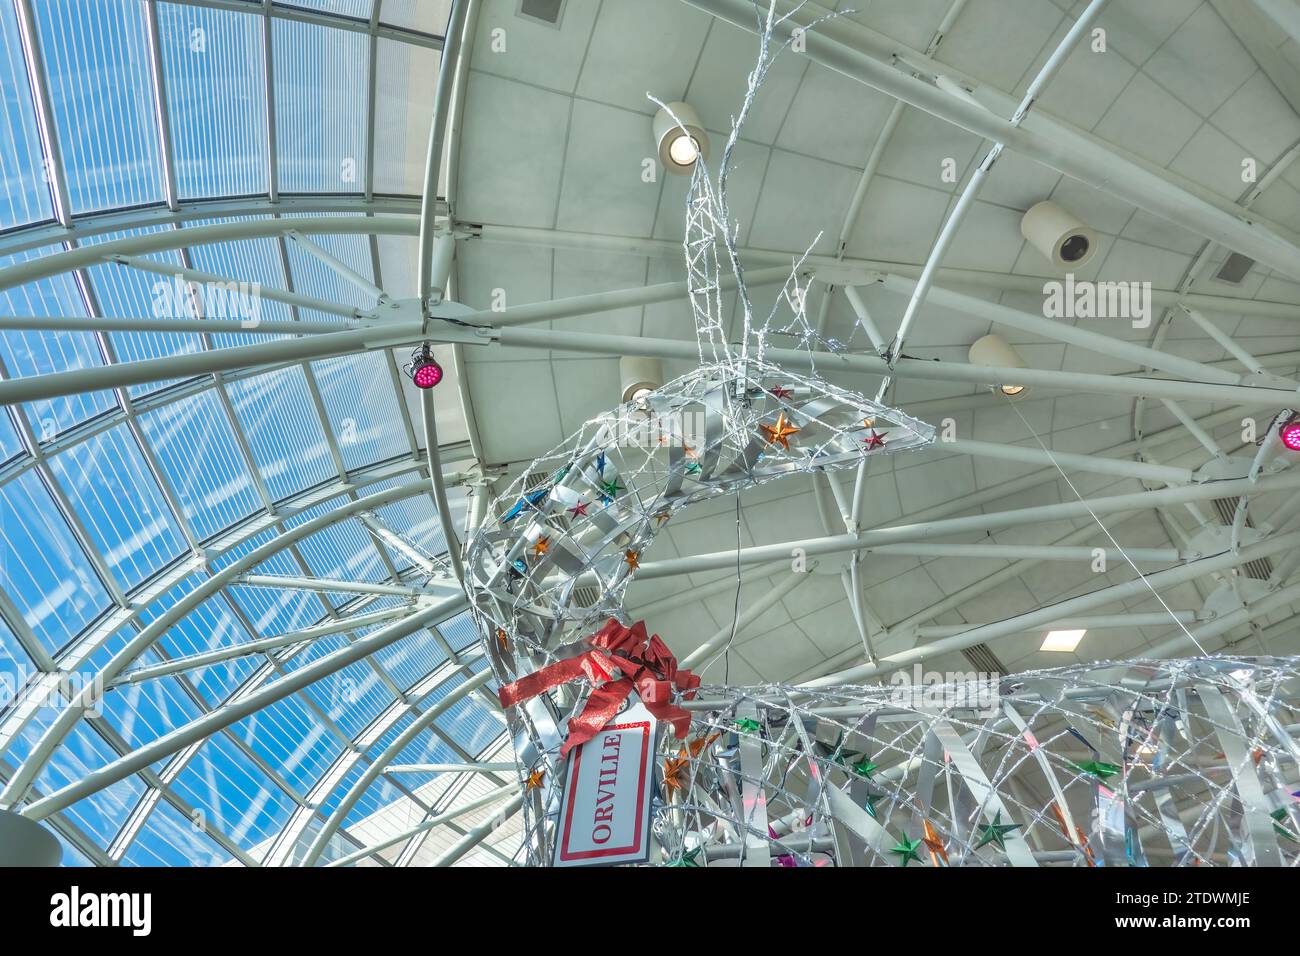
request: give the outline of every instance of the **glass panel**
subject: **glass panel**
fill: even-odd
[[[273,499],[282,500],[336,475],[332,457],[301,367],[294,366],[281,369],[251,378],[228,382],[227,388],[236,417],[244,431],[262,476]]]
[[[185,515],[200,540],[204,540],[254,513],[261,505],[220,401],[211,391],[174,402],[140,417],[141,426],[159,461],[159,466],[174,490]]]
[[[388,369],[382,355],[371,352],[313,362],[316,380],[346,467],[353,469],[412,452],[401,423],[402,419]]]
[[[159,151],[159,142],[143,4],[135,0],[45,0],[32,4],[45,64],[52,110],[65,168],[72,213],[77,213],[163,201],[164,197]]]
[[[51,192],[45,180],[43,152],[16,13],[12,4],[0,5],[0,66],[0,186],[0,230],[53,218],[54,214]]]
[[[306,251],[295,242],[288,242],[287,256],[295,290],[305,295],[363,309],[373,308],[378,300],[357,287],[320,259]],[[339,260],[360,276],[372,282],[374,278],[368,242],[365,237],[357,235],[313,235],[308,237],[311,242]],[[300,318],[306,321],[338,321],[337,317],[314,310],[300,310]]]
[[[86,270],[100,315],[125,318],[189,318],[191,300],[183,283],[173,275],[164,276],[114,263],[94,265]],[[205,348],[202,335],[191,332],[113,332],[108,335],[116,362],[123,363],[198,352]],[[162,232],[164,226],[98,236],[87,240],[87,245]],[[175,385],[180,379],[170,379],[129,386],[129,392],[134,398]],[[176,251],[154,253],[147,258],[176,267],[183,265]]]
[[[5,408],[5,413],[0,416],[0,461],[8,461],[24,451],[24,447],[10,416],[9,410]]]
[[[41,792],[48,794],[83,779],[91,772],[99,769],[119,756],[89,725],[82,723],[77,725],[53,755],[38,777],[36,785]],[[73,804],[62,812],[79,827],[98,841],[101,846],[108,846],[143,792],[145,787],[137,776],[130,776]]]
[[[110,604],[107,593],[36,472],[28,471],[0,486],[0,543],[0,582],[46,650],[54,652],[98,616]]]
[[[124,424],[97,435],[50,459],[51,468],[107,565],[124,589],[130,590],[184,552],[187,546],[128,427]]]
[[[380,15],[381,22],[392,25],[444,37],[449,18],[452,0],[384,0]]]
[[[232,857],[190,820],[165,801],[160,800],[123,858],[123,864],[131,866],[221,866],[231,861]]]
[[[274,64],[275,110],[279,187],[282,192],[353,193],[364,190],[368,84],[357,80],[368,75],[368,37],[362,33],[276,18],[272,26]]]
[[[374,0],[275,0],[276,6],[294,7],[351,17],[356,19],[367,20],[371,17]]]
[[[208,740],[173,783],[172,790],[190,805],[202,810],[213,827],[246,850],[271,840],[287,822],[294,805],[291,799],[260,770],[249,757],[224,735],[217,735]]]
[[[6,329],[0,332],[0,353],[10,376],[17,378],[101,366],[103,359],[94,335],[90,332]],[[80,317],[87,315],[84,299],[70,274],[61,274],[47,279],[0,291],[0,310],[7,316]],[[39,441],[48,441],[66,430],[117,406],[112,391],[90,392],[24,404],[24,408]],[[40,250],[26,254],[0,259],[0,268],[27,261],[51,250]]]
[[[209,318],[237,319],[241,321],[291,321],[293,316],[289,306],[262,297],[262,288],[286,289],[287,285],[276,240],[269,238],[237,240],[191,247],[188,252],[192,268],[228,279],[224,286],[204,284],[203,289],[204,315]],[[210,335],[212,348],[222,348],[263,343],[284,337],[246,332]],[[192,226],[214,224],[210,221],[195,221]],[[230,281],[237,283],[232,289]]]
[[[423,189],[432,107],[432,91],[436,87],[440,58],[438,50],[380,38],[378,46],[378,58],[376,75],[375,142],[383,146],[375,151],[375,192],[420,195]]]
[[[158,6],[159,39],[179,195],[181,199],[262,193],[268,190],[264,47],[261,16],[164,2]]]

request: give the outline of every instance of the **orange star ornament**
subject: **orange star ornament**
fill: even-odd
[[[786,418],[782,411],[774,424],[760,423],[758,427],[766,436],[768,444],[780,444],[784,449],[789,450],[789,436],[798,433],[801,429],[791,424]]]

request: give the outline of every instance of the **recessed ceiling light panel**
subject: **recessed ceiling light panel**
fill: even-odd
[[[1087,629],[1075,629],[1073,630],[1057,630],[1049,631],[1042,644],[1040,650],[1052,652],[1063,652],[1067,653],[1075,651]]]

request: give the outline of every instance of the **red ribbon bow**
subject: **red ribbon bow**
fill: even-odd
[[[612,618],[588,640],[592,649],[578,656],[558,661],[501,688],[499,697],[503,707],[513,706],[570,681],[583,677],[591,681],[593,689],[581,713],[569,720],[567,737],[561,749],[562,758],[574,747],[594,737],[614,716],[630,692],[635,690],[650,713],[658,719],[671,723],[678,739],[686,738],[691,718],[690,712],[672,703],[673,686],[685,692],[684,697],[690,700],[701,679],[687,669],[678,669],[676,660],[658,635],[648,637],[644,621],[637,621],[628,629]]]

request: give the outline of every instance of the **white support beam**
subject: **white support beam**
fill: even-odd
[[[271,320],[253,322],[237,319],[130,318],[87,316],[1,316],[0,330],[83,331],[114,333],[133,332],[219,334],[317,335],[332,332],[348,331],[364,327],[359,323],[305,323]]]
[[[883,658],[879,662],[865,664],[804,682],[801,686],[812,688],[862,681],[945,654],[1043,625],[1055,619],[1070,616],[1122,600],[1155,592],[1184,583],[1205,574],[1229,569],[1300,546],[1300,532],[1293,532],[1244,547],[1238,552],[1227,551],[1174,568],[1156,572],[986,625],[971,628],[959,634],[907,649]]]
[[[1082,500],[875,529],[855,535],[849,534],[803,539],[689,556],[643,563],[636,574],[639,580],[648,580],[678,574],[717,570],[787,558],[797,548],[808,556],[867,551],[878,547],[977,531],[987,531],[1065,519],[1127,512],[1171,504],[1270,491],[1293,491],[1300,488],[1300,474],[1280,474],[1255,481],[1236,479]],[[962,548],[957,544],[943,544],[945,550]]]
[[[1297,398],[1293,390],[1261,386],[1234,385],[1133,376],[1121,376],[1053,370],[985,367],[962,363],[900,358],[891,371],[900,378],[957,382],[994,386],[1010,380],[1030,386],[1108,394],[1234,403],[1254,407],[1286,406]],[[485,333],[487,337],[503,346],[551,349],[582,354],[613,355],[634,355],[692,361],[699,360],[696,343],[678,340],[523,328],[503,328]],[[872,355],[818,352],[814,361],[823,374],[838,372],[889,375],[891,369],[882,358]],[[764,354],[769,360],[791,368],[808,368],[813,361],[808,352],[792,349],[768,348]],[[0,394],[7,383],[0,383]]]
[[[1198,612],[1190,610],[1179,610],[1171,612],[1130,613],[1076,617],[1054,620],[1025,630],[1034,631],[1065,629],[1099,630],[1165,626],[1177,622],[1188,624],[1195,623],[1198,618]],[[963,633],[975,627],[998,622],[987,622],[983,624],[929,625],[917,626],[914,632],[917,638],[928,639],[952,636]]]
[[[453,0],[434,94],[426,156],[418,237],[417,282],[417,295],[423,315],[427,317],[431,290],[434,285],[434,251],[437,234],[435,220],[438,186],[450,113],[468,9],[467,0]]]
[[[1001,325],[1039,335],[1093,352],[1129,361],[1140,368],[1149,367],[1196,381],[1226,384],[1240,384],[1243,376],[1230,371],[1172,355],[1113,336],[1091,331],[1066,322],[1049,319],[976,297],[933,286],[929,291],[929,299],[936,304]],[[885,278],[883,287],[902,294],[913,293],[919,284],[910,279],[892,275]]]
[[[442,773],[514,772],[517,768],[513,762],[469,762],[465,763],[396,764],[389,765],[385,770],[386,773],[411,773],[415,774]]]
[[[682,242],[664,239],[633,238],[594,233],[584,233],[535,227],[457,224],[457,235],[490,243],[598,251],[681,262]],[[1235,316],[1256,316],[1295,320],[1299,317],[1294,303],[1240,298],[1152,287],[1151,302],[1154,307],[1173,307],[1183,303],[1204,311]],[[889,274],[917,279],[922,268],[914,263],[812,254],[803,259],[804,267],[817,273],[820,281],[837,285],[870,284]],[[952,286],[986,288],[1000,293],[1009,291],[1042,294],[1045,278],[973,269],[943,267],[936,271],[936,279]],[[738,251],[742,261],[752,266],[789,264],[793,256],[787,251],[742,246]]]
[[[36,29],[31,0],[15,0],[15,8],[27,74],[33,97],[33,105],[43,149],[46,179],[50,183],[55,217],[64,228],[70,226],[72,217],[67,180],[57,128],[54,119],[43,56]]]
[[[342,825],[344,819],[372,784],[392,761],[441,715],[477,689],[485,685],[495,677],[490,669],[471,676],[470,668],[462,666],[448,673],[443,683],[448,683],[455,676],[467,677],[464,681],[439,699],[426,711],[418,716],[377,755],[364,772],[353,784],[315,835],[312,843],[300,861],[300,866],[311,867],[317,862],[332,838]]]
[[[511,784],[493,790],[464,804],[429,818],[415,827],[408,829],[326,864],[325,867],[338,867],[350,865],[426,832],[436,827],[450,822],[461,816],[489,805],[511,795],[518,796],[518,786]],[[390,772],[395,771],[396,767],[390,768]]]
[[[238,287],[245,284],[229,277],[191,268],[182,268],[164,261],[129,255],[114,254],[105,256],[104,261],[118,264],[170,278],[177,277],[188,282]],[[256,294],[264,299],[283,303],[299,309],[309,309],[350,319],[368,319],[374,317],[374,312],[273,287],[257,285]]]
[[[379,304],[385,304],[390,297],[370,280],[356,271],[337,257],[297,230],[290,230],[285,233],[286,237],[291,240],[302,250],[326,266],[339,277],[365,295],[376,299]]]
[[[971,456],[1041,465],[1060,466],[1063,470],[1135,478],[1171,485],[1187,484],[1194,480],[1193,472],[1186,468],[1150,464],[1142,462],[1054,451],[1045,451],[1041,448],[1010,445],[966,439],[952,439],[940,442],[940,448]]]
[[[500,809],[492,818],[469,831],[455,844],[429,866],[436,868],[447,867],[452,865],[480,844],[491,834],[516,814],[523,805],[523,794],[517,795]]]
[[[804,49],[812,60],[990,141],[1004,143],[1009,149],[1211,240],[1238,251],[1294,279],[1300,279],[1300,250],[1281,226],[1241,216],[1241,210],[1201,189],[1149,164],[1121,154],[1113,147],[1036,110],[1018,128],[972,98],[958,94],[913,75],[912,69],[952,79],[955,70],[847,18],[835,18],[801,33]],[[691,5],[753,33],[757,27],[752,5],[744,0],[684,0]],[[830,12],[818,4],[783,1],[777,4],[782,11],[800,5],[799,14],[777,25],[775,40],[782,41]],[[1009,100],[1005,94],[982,87],[978,89],[1001,106]]]
[[[256,587],[301,590],[325,593],[355,593],[396,596],[410,598],[420,597],[430,593],[427,589],[383,583],[312,577],[254,574],[244,574],[236,577],[232,583]]]
[[[159,154],[162,166],[165,201],[170,210],[177,210],[179,202],[179,190],[176,172],[175,157],[161,51],[158,20],[157,0],[146,0],[143,6],[148,45],[148,59],[152,88],[152,96],[157,127]]]
[[[138,683],[148,680],[209,666],[241,657],[265,653],[279,648],[298,644],[383,623],[412,614],[416,608],[410,605],[403,606],[345,617],[296,631],[250,641],[195,654],[170,659],[163,663],[129,670],[113,681],[110,686]]]
[[[231,701],[143,746],[66,786],[21,808],[22,816],[39,820],[115,783],[312,684],[319,680],[367,657],[418,630],[462,611],[466,606],[464,596],[459,596],[431,605],[304,666],[237,700]]]

